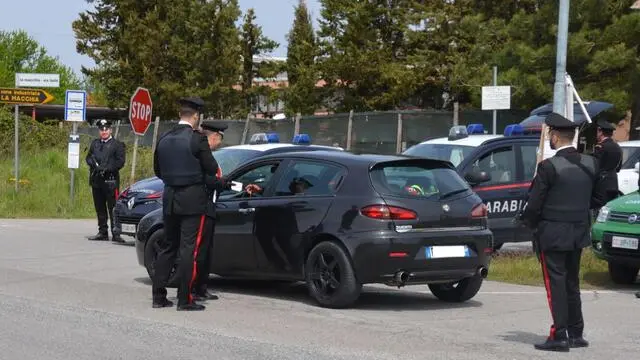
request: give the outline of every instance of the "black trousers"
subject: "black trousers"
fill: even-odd
[[[203,294],[206,292],[210,272],[212,248],[215,230],[215,219],[207,216],[205,216],[205,221],[200,244],[197,253],[197,273],[193,288],[196,293]]]
[[[579,272],[582,249],[572,251],[543,251],[541,254],[541,262],[547,297],[553,321],[549,337],[552,339],[565,339],[568,337],[582,337],[584,326],[582,311],[579,283]]]
[[[197,267],[196,263],[199,247],[203,239],[206,217],[202,215],[164,215],[165,241],[160,247],[155,266],[152,289],[153,301],[158,301],[166,297],[166,287],[173,269],[176,264],[176,257],[180,256],[176,271],[179,283],[177,292],[178,306],[193,303],[192,291],[197,275]]]
[[[110,221],[111,230],[114,235],[120,233],[119,229],[114,229],[115,225],[114,223],[113,212],[118,195],[118,189],[115,184],[105,183],[101,183],[92,186],[92,195],[95,209],[97,216],[99,233],[106,235],[108,234],[107,220]]]

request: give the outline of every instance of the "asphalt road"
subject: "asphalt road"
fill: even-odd
[[[137,265],[134,247],[87,241],[84,236],[95,233],[95,222],[89,221],[0,220],[0,356],[3,360],[22,359],[40,360],[99,359],[297,359],[474,359],[633,359],[640,353],[640,301],[629,291],[584,292],[583,297],[587,337],[593,345],[587,349],[576,349],[567,354],[539,352],[531,344],[544,339],[550,320],[544,289],[487,282],[475,298],[464,304],[446,304],[435,299],[424,286],[397,289],[375,286],[367,287],[357,308],[345,310],[322,309],[312,304],[303,286],[276,285],[213,279],[211,283],[221,295],[221,300],[210,302],[205,312],[176,312],[175,308],[151,309],[150,286],[145,270]],[[170,289],[169,294],[175,297],[175,289]]]

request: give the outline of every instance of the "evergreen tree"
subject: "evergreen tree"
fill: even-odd
[[[265,87],[253,87],[253,82],[256,77],[263,78],[275,77],[282,69],[280,65],[274,62],[268,61],[254,61],[254,57],[259,57],[271,53],[280,44],[263,35],[261,26],[255,23],[256,17],[254,9],[250,8],[245,15],[241,35],[242,56],[243,60],[242,65],[242,91],[245,102],[245,112],[250,111],[252,102],[259,95],[270,97],[271,88]]]
[[[154,114],[164,119],[177,117],[177,99],[183,96],[198,95],[209,101],[207,108],[211,114],[227,114],[234,109],[228,109],[227,101],[217,101],[223,93],[228,98],[232,87],[237,81],[239,58],[238,37],[235,22],[241,14],[236,0],[214,0],[206,2],[182,0],[87,0],[95,5],[95,10],[84,11],[73,24],[77,40],[77,52],[91,57],[96,63],[96,69],[83,68],[83,72],[103,87],[105,96],[110,106],[127,107],[131,95],[139,85],[150,89],[154,103]]]
[[[297,113],[305,115],[311,115],[320,107],[316,85],[319,79],[315,64],[315,59],[317,55],[317,46],[311,19],[305,0],[300,0],[299,4],[295,7],[295,16],[293,26],[288,35],[287,63],[286,67],[289,85],[286,92],[286,104],[287,114],[291,116]]]

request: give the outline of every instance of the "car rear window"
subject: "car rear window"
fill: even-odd
[[[379,164],[371,170],[370,175],[374,189],[380,193],[389,195],[409,197],[434,197],[438,198],[451,193],[463,192],[470,188],[468,184],[460,177],[456,171],[438,162],[420,161],[422,162],[415,162],[387,163]]]

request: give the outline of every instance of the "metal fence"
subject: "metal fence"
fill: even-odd
[[[449,111],[421,110],[417,111],[400,111],[332,114],[324,116],[306,116],[281,120],[258,119],[240,120],[216,120],[229,126],[225,133],[224,146],[243,144],[248,142],[252,134],[258,133],[273,132],[278,134],[281,142],[291,142],[296,133],[310,134],[313,144],[339,146],[351,151],[387,154],[399,153],[418,143],[432,138],[446,136],[449,130],[454,124],[454,113]],[[463,110],[458,113],[458,125],[474,123],[484,124],[485,131],[492,132],[492,112],[477,110]],[[506,125],[520,122],[528,116],[529,111],[511,110],[509,111],[499,111],[497,117],[497,133],[502,133]],[[121,141],[132,144],[135,139],[128,122],[124,121],[114,127],[114,133]],[[155,123],[152,123],[145,135],[138,140],[140,146],[151,146],[154,138]],[[175,125],[177,120],[160,121],[157,133],[161,134]],[[78,132],[90,137],[96,137],[98,133],[96,128],[88,125],[80,128]]]

